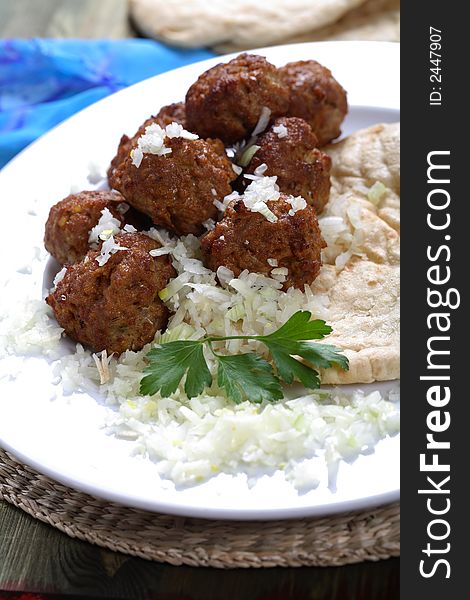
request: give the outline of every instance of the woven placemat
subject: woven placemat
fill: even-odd
[[[88,495],[62,485],[24,465],[4,450],[0,449],[0,497],[38,519],[55,527],[69,535],[115,551],[174,565],[207,566],[222,568],[294,566],[336,566],[368,560],[385,559],[399,554],[399,504],[395,503],[372,510],[348,513],[321,518],[273,521],[250,521],[240,522],[177,517],[126,507]]]

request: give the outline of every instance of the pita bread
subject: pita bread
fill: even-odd
[[[329,246],[326,250],[322,270],[312,286],[313,292],[328,296],[328,321],[334,332],[324,340],[342,348],[350,361],[350,371],[344,372],[329,368],[321,377],[324,383],[361,383],[399,378],[399,125],[376,125],[357,132],[340,142],[325,148],[333,160],[331,198],[319,220],[323,231],[330,217],[340,217],[345,227],[340,234],[326,235]],[[381,197],[373,203],[369,198],[371,189],[377,181],[383,184]]]
[[[328,295],[330,301],[328,322],[333,328],[333,333],[325,339],[325,343],[330,343],[341,347],[350,361],[350,370],[345,372],[334,369],[327,369],[322,375],[322,383],[329,384],[365,383],[399,378],[399,265],[378,264],[370,261],[355,258],[338,274],[333,266],[324,266],[321,274],[313,286],[314,291]]]
[[[333,160],[331,201],[341,194],[354,192],[357,196],[367,201],[370,189],[377,181],[383,184],[386,189],[377,212],[379,217],[386,221],[390,226],[399,231],[400,217],[400,124],[379,124],[353,134],[340,142],[330,145],[327,150]]]
[[[283,42],[285,39],[334,22],[350,10],[362,4],[365,0],[292,0],[288,2],[284,0],[271,0],[267,3],[256,0],[193,0],[189,3],[178,0],[130,0],[130,9],[133,20],[140,31],[146,35],[173,44],[190,47],[211,46],[227,43],[237,49],[263,46]]]
[[[400,41],[400,0],[369,0],[347,13],[338,21],[287,41],[288,43],[327,40],[351,40],[374,41]]]
[[[342,40],[400,41],[400,0],[366,0],[347,12],[337,20],[333,21],[326,25],[316,24],[308,31],[294,34],[282,40],[282,43],[297,43],[311,41]],[[248,41],[243,47],[232,41],[219,44],[215,47],[216,52],[225,53],[239,51],[258,46],[257,41],[253,39]]]

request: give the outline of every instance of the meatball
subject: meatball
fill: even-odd
[[[176,274],[167,255],[152,257],[148,252],[159,247],[159,243],[142,233],[123,233],[115,236],[114,241],[127,250],[115,251],[102,267],[97,261],[100,251],[89,251],[84,260],[69,266],[63,278],[46,300],[53,310],[57,320],[71,338],[97,351],[105,350],[119,354],[128,349],[137,351],[152,340],[156,332],[166,327],[169,313],[157,294],[166,286],[169,279]]]
[[[107,173],[109,183],[111,188],[115,188],[114,181],[114,171],[129,155],[131,150],[136,144],[139,137],[144,134],[147,126],[156,123],[164,128],[173,122],[180,124],[186,129],[186,123],[185,104],[182,102],[167,105],[161,108],[158,114],[147,119],[139,128],[135,135],[131,138],[126,135],[122,135],[118,148],[116,156],[112,160]]]
[[[129,204],[138,210],[150,216],[154,223],[181,235],[192,233],[199,234],[204,231],[203,223],[209,219],[217,220],[218,212],[213,200],[221,199],[231,192],[230,182],[236,177],[221,140],[189,140],[181,137],[165,138],[165,146],[171,149],[171,153],[164,155],[145,153],[140,166],[136,167],[130,155],[115,171],[114,176],[115,186],[124,196]]]
[[[165,127],[173,122],[180,124],[187,130],[186,115],[186,110],[184,102],[178,102],[162,107],[158,113],[154,118],[154,122],[158,123],[161,127]]]
[[[263,106],[270,109],[272,119],[287,113],[290,93],[281,80],[276,68],[263,57],[249,54],[242,54],[228,63],[218,65],[203,73],[189,89],[186,96],[186,116],[189,129],[199,134],[201,138],[213,137],[221,139],[226,143],[232,143],[247,137],[255,127],[259,119]]]
[[[334,78],[330,70],[313,60],[288,63],[278,70],[281,78],[290,91],[290,100],[287,115],[302,118],[310,124],[319,141],[319,145],[323,146],[341,134],[340,126],[348,110],[346,91],[342,87]]]
[[[202,238],[201,243],[205,264],[215,272],[219,266],[225,266],[237,276],[245,269],[268,275],[275,266],[288,268],[288,274],[283,285],[285,290],[291,287],[303,288],[304,284],[311,284],[318,274],[321,266],[321,251],[326,245],[321,235],[315,211],[310,205],[294,213],[288,196],[282,194],[278,200],[268,200],[267,205],[277,218],[275,222],[268,221],[264,216],[257,212],[251,212],[241,199],[226,209],[224,218],[209,232]]]
[[[256,143],[260,147],[249,163],[247,173],[253,173],[261,164],[266,164],[267,168],[263,174],[267,176],[277,175],[277,183],[281,191],[288,195],[301,196],[316,209],[317,213],[321,211],[329,199],[331,159],[327,154],[318,149],[318,141],[310,126],[303,119],[293,117],[277,119],[271,129],[259,137]]]
[[[70,264],[82,259],[89,250],[88,240],[90,231],[98,222],[101,216],[101,211],[106,208],[110,210],[113,216],[120,221],[121,225],[126,221],[119,209],[119,204],[125,201],[120,193],[104,191],[86,191],[70,195],[52,207],[45,228],[45,236],[44,241],[46,249],[60,264]]]

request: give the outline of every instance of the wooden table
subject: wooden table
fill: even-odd
[[[105,550],[71,538],[47,525],[43,524],[4,502],[0,502],[0,590],[19,590],[101,597],[136,598],[163,600],[207,600],[211,598],[234,600],[396,600],[399,596],[399,559],[332,568],[300,568],[251,570],[241,569],[226,571],[208,568],[175,567],[146,561]],[[0,37],[46,37],[113,38],[129,37],[137,35],[127,19],[127,0],[0,0]]]
[[[399,559],[328,568],[285,568],[220,570],[211,568],[176,567],[147,561],[113,552],[73,539],[49,526],[35,520],[20,510],[0,501],[0,590],[21,590],[100,597],[149,599],[159,600],[301,600],[396,600],[399,596],[398,580]]]

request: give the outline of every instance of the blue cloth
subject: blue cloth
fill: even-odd
[[[0,168],[24,147],[58,123],[83,108],[112,93],[146,78],[187,64],[212,57],[214,53],[206,49],[190,50],[172,48],[150,40],[89,41],[81,40],[48,40],[44,39],[16,40],[0,40]]]

